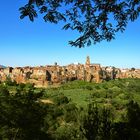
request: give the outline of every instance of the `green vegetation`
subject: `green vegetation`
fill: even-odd
[[[27,4],[19,9],[21,14],[20,18],[22,19],[27,16],[28,16],[31,21],[35,21],[33,20],[38,17],[38,14],[41,14],[45,22],[50,23],[56,24],[60,23],[64,23],[63,29],[68,30],[74,30],[79,33],[79,35],[77,39],[73,41],[68,41],[71,46],[79,47],[80,48],[85,46],[89,46],[93,44],[95,44],[104,40],[109,41],[110,41],[115,38],[115,34],[118,32],[122,32],[126,30],[127,25],[130,21],[134,21],[139,18],[140,10],[140,1],[138,0],[118,0],[120,1],[114,0],[27,0]]]
[[[59,95],[60,94],[64,94],[70,100],[74,103],[75,103],[77,107],[81,107],[86,108],[89,103],[93,102],[97,104],[101,107],[107,107],[111,108],[118,117],[123,113],[125,113],[126,105],[129,101],[134,100],[139,104],[140,104],[140,79],[118,79],[120,80],[116,80],[100,83],[101,84],[94,83],[90,83],[82,81],[75,81],[65,84],[60,87],[47,89],[44,95],[44,98],[48,98],[52,100],[54,97]]]
[[[49,89],[36,88],[31,84],[18,84],[7,79],[7,81],[0,84],[0,140],[68,140],[125,140],[139,140],[140,136],[140,79],[120,79],[106,82],[98,84],[96,83],[91,83],[80,81],[75,81],[68,83],[56,88],[47,88]]]

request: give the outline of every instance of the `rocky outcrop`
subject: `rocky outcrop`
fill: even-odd
[[[65,66],[60,66],[55,63],[55,65],[51,65],[36,67],[18,67],[14,68],[10,67],[4,68],[0,68],[0,81],[4,81],[8,78],[9,78],[13,81],[15,81],[18,83],[34,83],[36,86],[41,87],[45,87],[49,85],[55,84],[59,84],[67,82],[67,81],[80,80],[91,82],[97,82],[97,83],[101,82],[105,80],[108,80],[120,78],[140,78],[140,69],[120,69],[113,67],[101,67],[100,64],[94,64],[90,63],[90,60],[89,55],[86,60],[85,66],[84,64],[72,64]]]

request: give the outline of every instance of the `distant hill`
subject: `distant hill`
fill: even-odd
[[[0,68],[6,68],[6,66],[0,65]]]

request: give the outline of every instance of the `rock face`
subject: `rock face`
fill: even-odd
[[[120,69],[113,67],[101,67],[100,64],[91,64],[90,61],[90,57],[88,56],[86,60],[86,61],[85,65],[81,64],[72,64],[65,66],[60,66],[55,63],[55,65],[49,65],[42,67],[43,66],[37,67],[20,67],[14,68],[10,67],[4,68],[0,68],[0,81],[4,81],[8,78],[11,78],[12,81],[16,81],[18,83],[32,83],[36,85],[34,86],[41,87],[45,87],[49,85],[55,84],[59,84],[67,82],[67,81],[80,80],[91,82],[97,82],[97,83],[101,82],[105,80],[108,80],[120,78],[140,78],[140,69]]]

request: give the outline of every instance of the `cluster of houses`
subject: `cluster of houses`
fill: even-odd
[[[113,67],[101,67],[100,64],[94,64],[90,63],[90,59],[88,55],[85,64],[72,64],[65,66],[60,66],[56,63],[53,65],[49,65],[37,67],[21,67],[11,68],[13,67],[0,68],[0,81],[4,81],[8,78],[9,78],[13,81],[15,81],[18,83],[33,83],[35,86],[40,87],[45,87],[49,85],[57,84],[61,84],[70,81],[77,80],[81,80],[91,82],[97,82],[97,83],[101,82],[105,80],[108,80],[120,78],[140,78],[140,69],[133,69],[135,68],[129,69],[121,69]]]

